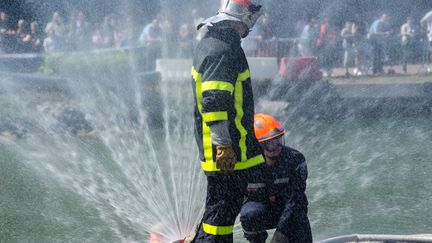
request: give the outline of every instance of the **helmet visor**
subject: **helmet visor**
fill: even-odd
[[[242,21],[246,24],[250,31],[251,30],[258,20],[263,14],[262,6],[260,5],[253,5],[253,4],[248,7],[248,11],[249,13],[244,16],[243,15]]]
[[[279,147],[284,145],[285,143],[284,137],[283,135],[266,141],[261,142],[260,144],[261,146],[264,150],[272,152],[272,151],[276,151]]]

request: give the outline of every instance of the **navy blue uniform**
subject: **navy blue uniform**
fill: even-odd
[[[197,44],[193,60],[192,75],[192,84],[195,101],[194,109],[195,131],[195,136],[199,152],[200,163],[207,177],[207,195],[204,215],[195,242],[204,242],[208,243],[215,242],[232,242],[235,219],[240,211],[246,191],[247,183],[255,178],[260,178],[260,169],[265,163],[261,148],[255,137],[253,126],[254,106],[250,73],[246,57],[240,45],[241,41],[239,33],[227,22],[221,22],[214,25],[205,25],[199,30],[203,32],[203,38]],[[220,122],[227,122],[233,149],[237,158],[233,173],[221,173],[216,164],[216,146],[212,140],[210,127]]]
[[[274,166],[265,165],[265,170],[272,175],[271,181],[265,181],[264,179],[257,183],[255,180],[248,183],[248,195],[241,210],[240,219],[246,238],[251,242],[264,242],[268,236],[266,230],[275,228],[289,239],[289,243],[305,243],[312,242],[312,236],[309,221],[307,216],[308,202],[305,192],[308,173],[307,166],[304,156],[298,151],[289,147],[284,146]]]

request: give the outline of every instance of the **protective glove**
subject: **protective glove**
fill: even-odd
[[[275,231],[275,232],[270,242],[271,243],[289,243],[289,241],[287,237],[278,231]]]
[[[235,164],[237,159],[234,151],[231,144],[226,144],[228,145],[216,145],[216,166],[218,170],[219,168],[221,172],[230,172],[234,170]]]

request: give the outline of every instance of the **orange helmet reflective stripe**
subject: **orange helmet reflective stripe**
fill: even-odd
[[[255,135],[259,142],[263,142],[277,137],[283,135],[285,132],[285,130],[279,122],[278,120],[267,114],[265,114],[259,113],[254,116],[254,129]]]
[[[252,3],[248,0],[231,0],[234,2],[242,5],[246,7],[247,9],[251,4]]]

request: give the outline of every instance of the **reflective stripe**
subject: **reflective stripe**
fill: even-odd
[[[237,80],[238,81],[242,82],[248,80],[246,79],[250,78],[250,71],[249,69],[239,74]]]
[[[199,78],[201,81],[201,75],[196,71],[194,67],[192,67],[191,73],[193,78],[195,81],[196,83]]]
[[[246,161],[239,162],[235,164],[235,170],[240,170],[247,169],[265,162],[264,156],[260,154]]]
[[[265,162],[264,158],[262,155],[258,155],[246,161],[241,162],[237,162],[234,169],[237,170],[242,170],[250,168]],[[220,170],[216,168],[216,163],[211,160],[206,160],[206,162],[201,162],[201,165],[204,171],[211,172],[218,171]]]
[[[285,178],[280,178],[275,180],[274,183],[275,184],[279,184],[288,183],[289,182],[289,178],[287,177]]]
[[[239,144],[241,155],[241,161],[245,161],[247,158],[247,151],[246,140],[247,132],[245,128],[243,126],[241,122],[244,114],[243,107],[243,85],[241,81],[244,81],[243,78],[251,76],[250,75],[248,69],[247,71],[239,74],[235,86],[235,90],[234,94],[235,100],[235,108],[236,112],[235,123],[238,130],[240,134],[240,139]]]
[[[203,113],[202,115],[203,119],[206,123],[209,122],[217,121],[228,120],[228,113],[226,112],[209,112],[207,113]]]
[[[208,224],[204,223],[202,224],[203,230],[204,232],[211,235],[229,235],[233,233],[233,230],[234,226],[215,226]]]
[[[234,90],[234,86],[230,83],[225,81],[206,81],[202,83],[202,92],[208,91],[211,90],[219,90],[231,92],[229,93],[232,94]]]
[[[247,189],[254,189],[263,188],[265,187],[265,183],[248,183],[247,185]]]
[[[206,124],[203,117],[202,127],[202,131],[203,147],[204,157],[206,161],[210,161],[211,164],[213,160],[213,153],[211,137],[210,128]],[[194,81],[195,79],[196,85],[196,96],[198,109],[201,115],[202,115],[202,107],[201,103],[202,95],[202,79],[201,74],[200,74],[196,71],[194,67],[192,67],[192,71],[191,71]]]

